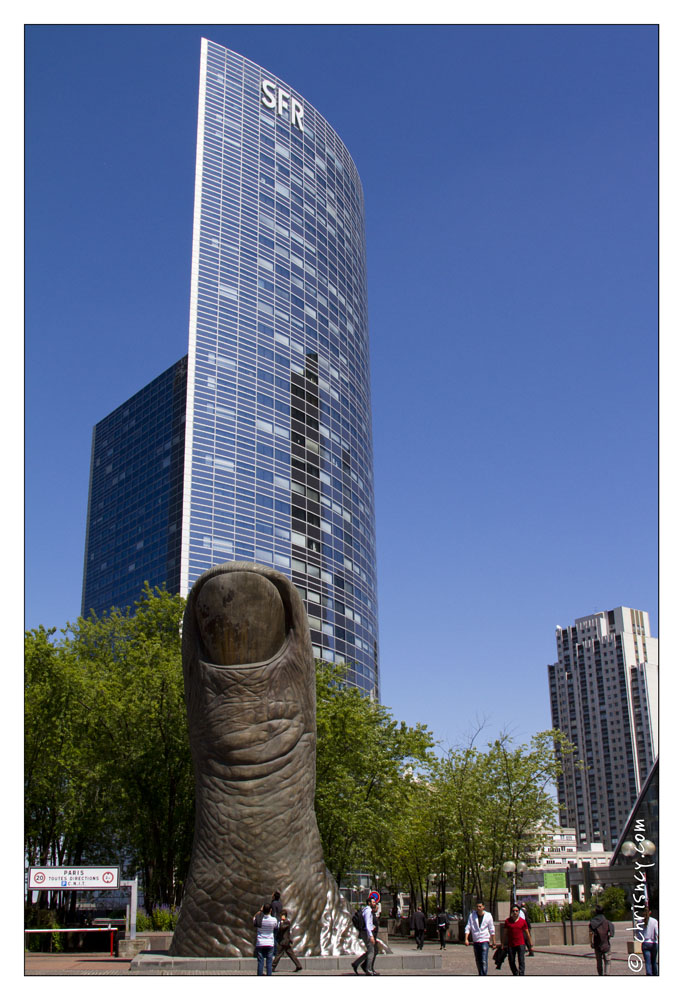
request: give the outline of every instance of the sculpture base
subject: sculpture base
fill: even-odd
[[[205,958],[173,957],[161,952],[141,952],[131,961],[130,973],[141,975],[171,975],[194,974],[236,975],[256,975],[256,958]],[[395,953],[377,956],[375,966],[377,971],[384,974],[399,973],[403,970],[422,971],[439,970],[443,967],[441,953],[422,954],[393,952]],[[323,957],[301,957],[299,960],[303,967],[303,975],[326,973],[353,974],[351,964],[356,955]],[[281,961],[275,975],[293,972],[293,965],[286,955]]]

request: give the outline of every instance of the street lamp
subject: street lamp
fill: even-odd
[[[637,844],[632,841],[625,841],[621,847],[621,854],[629,860],[633,859],[638,855],[651,857],[656,853],[657,849],[656,844],[650,840],[644,839]],[[643,871],[643,877],[646,897],[649,905],[652,888],[651,884],[652,880],[649,870],[654,865],[642,865]]]
[[[516,906],[517,902],[516,886],[517,874],[522,875],[529,867],[523,862],[505,861],[502,866],[503,871],[511,878],[512,888],[512,904]]]
[[[624,841],[621,848],[621,853],[625,856],[630,858],[635,856],[638,853],[643,853],[649,856],[655,855],[657,849],[655,844],[649,840],[642,840],[639,847],[632,841]]]

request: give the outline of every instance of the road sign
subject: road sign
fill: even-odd
[[[105,889],[119,889],[119,866],[110,866],[108,867],[29,867],[29,875],[28,888],[36,890]]]

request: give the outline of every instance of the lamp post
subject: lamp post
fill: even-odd
[[[441,898],[438,904],[442,911],[446,912],[446,888],[447,874],[444,872],[439,872],[439,893]]]
[[[437,873],[432,873],[428,874],[427,889],[426,914],[429,910],[429,892],[428,892],[430,881],[433,886],[436,887]]]
[[[517,874],[521,875],[527,870],[528,866],[523,862],[505,861],[502,866],[503,871],[511,878],[512,905],[517,905],[517,897],[516,886]]]

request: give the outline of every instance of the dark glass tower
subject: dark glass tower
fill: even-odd
[[[179,592],[187,372],[187,358],[183,358],[96,425],[93,431],[82,606],[84,616],[92,609],[100,612],[113,606],[125,607],[134,605],[146,580],[154,584],[163,583],[173,592]]]
[[[345,146],[323,117],[285,82],[220,45],[202,40],[190,321],[180,526],[175,507],[163,540],[157,535],[156,571],[143,577],[186,594],[196,578],[213,564],[237,559],[272,565],[293,579],[307,605],[315,654],[326,660],[351,664],[350,681],[370,693],[378,694],[377,615],[369,360],[363,194],[357,171]],[[103,570],[93,547],[99,539],[93,463],[83,606],[97,610],[122,602],[127,555],[117,561],[118,575]],[[170,534],[175,547],[180,533],[180,565],[169,561]],[[153,470],[141,474],[140,489],[153,491]],[[156,430],[149,426],[150,449],[158,447]],[[95,428],[96,443],[102,426],[121,412],[122,407]],[[109,577],[108,589],[100,588],[99,572]],[[125,513],[138,528],[135,507]],[[146,545],[147,521],[142,521],[140,534]],[[108,540],[118,547],[118,527]],[[137,562],[130,583],[138,583]],[[158,379],[134,398],[145,396]],[[120,420],[120,434],[129,434]]]

